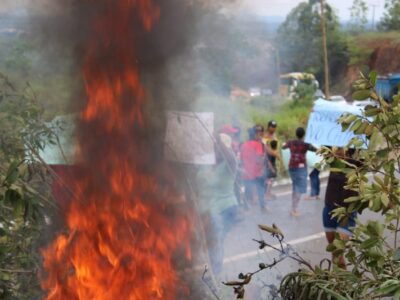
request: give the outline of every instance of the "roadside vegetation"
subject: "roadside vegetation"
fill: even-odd
[[[46,223],[46,218],[55,207],[50,194],[48,173],[43,164],[39,163],[35,155],[49,143],[56,143],[57,139],[52,128],[46,124],[44,116],[44,108],[39,104],[40,100],[36,97],[35,93],[29,85],[20,87],[0,73],[0,299],[10,300],[19,299],[34,299],[40,295],[40,288],[38,276],[40,269],[40,253],[39,249]]]

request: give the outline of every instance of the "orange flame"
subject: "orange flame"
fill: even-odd
[[[76,197],[71,202],[66,212],[67,231],[58,235],[54,241],[43,251],[45,276],[42,281],[42,287],[47,293],[46,300],[61,299],[103,300],[126,299],[176,299],[179,286],[179,279],[173,263],[173,257],[182,247],[190,257],[190,249],[188,245],[189,223],[187,218],[177,214],[171,216],[169,205],[162,198],[166,192],[145,166],[151,162],[151,157],[142,146],[137,132],[143,132],[145,91],[141,85],[134,43],[135,33],[130,20],[135,15],[146,31],[150,31],[160,15],[160,9],[150,0],[85,0],[95,7],[99,5],[98,14],[93,25],[93,34],[86,43],[83,73],[88,103],[82,112],[79,141],[80,171],[69,182]]]

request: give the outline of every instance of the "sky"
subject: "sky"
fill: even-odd
[[[253,13],[263,16],[285,16],[296,6],[305,0],[242,0],[240,4],[240,10],[244,12]],[[342,21],[346,21],[350,19],[350,14],[349,9],[351,6],[353,1],[349,0],[327,0],[326,2],[336,9],[339,17]],[[375,13],[376,19],[374,20],[379,20],[383,13],[384,4],[384,0],[366,0],[370,7],[369,14],[370,19],[372,20],[372,5],[376,5],[375,9]]]
[[[260,15],[263,16],[278,16],[285,17],[293,8],[304,0],[237,0],[237,5],[240,12]],[[344,21],[351,19],[349,9],[353,0],[327,0],[327,2],[336,9],[340,19]],[[0,0],[0,12],[6,12],[25,7],[27,3],[43,2],[41,0]],[[384,0],[366,0],[370,6],[369,17],[372,21],[372,5],[376,5],[375,12],[375,20],[379,20],[383,12]]]

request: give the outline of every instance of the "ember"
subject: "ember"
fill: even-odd
[[[146,120],[145,108],[146,93],[141,83],[135,45],[139,39],[131,21],[134,17],[146,32],[152,30],[162,12],[151,0],[82,0],[98,8],[91,30],[92,34],[83,46],[85,53],[82,72],[85,84],[87,102],[78,125],[79,150],[77,156],[79,172],[75,172],[74,177],[66,179],[75,195],[65,212],[67,231],[59,234],[47,248],[43,250],[45,274],[41,286],[47,293],[46,300],[59,299],[176,299],[181,284],[173,263],[173,256],[183,248],[189,258],[190,248],[187,243],[190,228],[188,218],[175,213],[171,214],[163,195],[174,194],[170,187],[160,186],[158,178],[154,173],[153,160],[145,132]]]

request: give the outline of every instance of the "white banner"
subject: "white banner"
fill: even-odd
[[[167,125],[165,141],[164,154],[166,160],[193,164],[206,165],[210,165],[215,164],[216,160],[215,155],[213,138],[214,126],[214,114],[210,112],[201,113],[173,111],[167,111]]]
[[[362,113],[362,109],[345,103],[336,103],[320,99],[316,101],[308,122],[305,141],[308,143],[316,145],[332,146],[343,147],[347,145],[350,140],[356,136],[351,132],[348,131],[342,132],[342,128],[340,124],[338,124],[338,120],[343,114],[348,113],[359,115]]]

